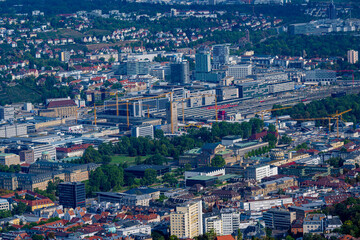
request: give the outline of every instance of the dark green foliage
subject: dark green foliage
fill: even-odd
[[[89,181],[86,185],[86,191],[88,196],[91,196],[94,192],[101,191],[117,191],[121,189],[121,188],[124,184],[124,172],[122,167],[114,165],[102,165],[102,166],[91,172],[89,177]]]
[[[333,157],[329,159],[328,162],[330,165],[336,168],[342,167],[345,161],[346,160],[341,159],[343,158],[337,157]]]
[[[274,116],[286,115],[290,115],[294,119],[313,118],[317,118],[328,117],[328,116],[336,113],[337,110],[340,113],[349,109],[353,110],[343,115],[344,121],[359,123],[360,121],[360,94],[353,94],[351,95],[347,95],[343,97],[337,98],[333,98],[329,97],[324,99],[312,102],[308,104],[301,103],[297,104],[290,109],[281,110],[273,113]],[[318,120],[322,125],[328,127],[328,120]],[[273,108],[281,107],[281,105],[274,105]]]
[[[144,176],[141,180],[141,182],[140,180],[141,185],[150,185],[154,184],[157,180],[157,174],[156,170],[152,169],[146,169],[144,175]]]
[[[304,49],[306,51],[307,57],[311,58],[318,57],[323,57],[340,56],[345,57],[347,50],[351,49],[355,49],[359,50],[359,46],[358,43],[360,39],[359,37],[344,34],[340,35],[336,34],[332,35],[317,36],[293,35],[283,34],[275,38],[270,38],[264,42],[254,45],[253,50],[258,54],[276,55],[297,56],[301,56]]]
[[[289,136],[285,134],[286,135],[283,135],[280,139],[279,143],[282,144],[290,144],[292,142],[292,138]]]
[[[17,173],[21,171],[21,166],[19,165],[10,165],[10,167],[6,165],[0,165],[0,172],[2,172]]]
[[[221,156],[217,156],[219,155],[215,156],[212,160],[211,158],[211,166],[214,167],[224,167],[226,163],[223,157]]]
[[[163,181],[163,183],[167,184],[172,187],[175,187],[177,185],[178,181],[173,174],[169,173],[165,173],[162,179]]]

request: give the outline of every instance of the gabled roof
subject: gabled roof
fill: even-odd
[[[55,108],[62,107],[77,106],[75,102],[73,100],[69,99],[67,100],[51,101],[47,106],[47,108]]]

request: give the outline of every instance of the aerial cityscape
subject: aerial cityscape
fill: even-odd
[[[360,0],[0,0],[0,239],[9,240],[75,239],[106,240],[360,240]]]

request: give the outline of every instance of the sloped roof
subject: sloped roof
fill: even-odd
[[[51,101],[47,106],[47,108],[55,108],[62,107],[77,106],[75,102],[73,100],[69,99],[67,100]]]

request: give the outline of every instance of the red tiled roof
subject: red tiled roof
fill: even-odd
[[[55,108],[62,107],[77,106],[75,102],[74,101],[69,99],[70,100],[65,100],[53,101],[49,102],[48,106],[46,107],[49,108]]]
[[[231,235],[225,235],[223,236],[218,236],[217,235],[216,240],[235,240],[233,236]]]

